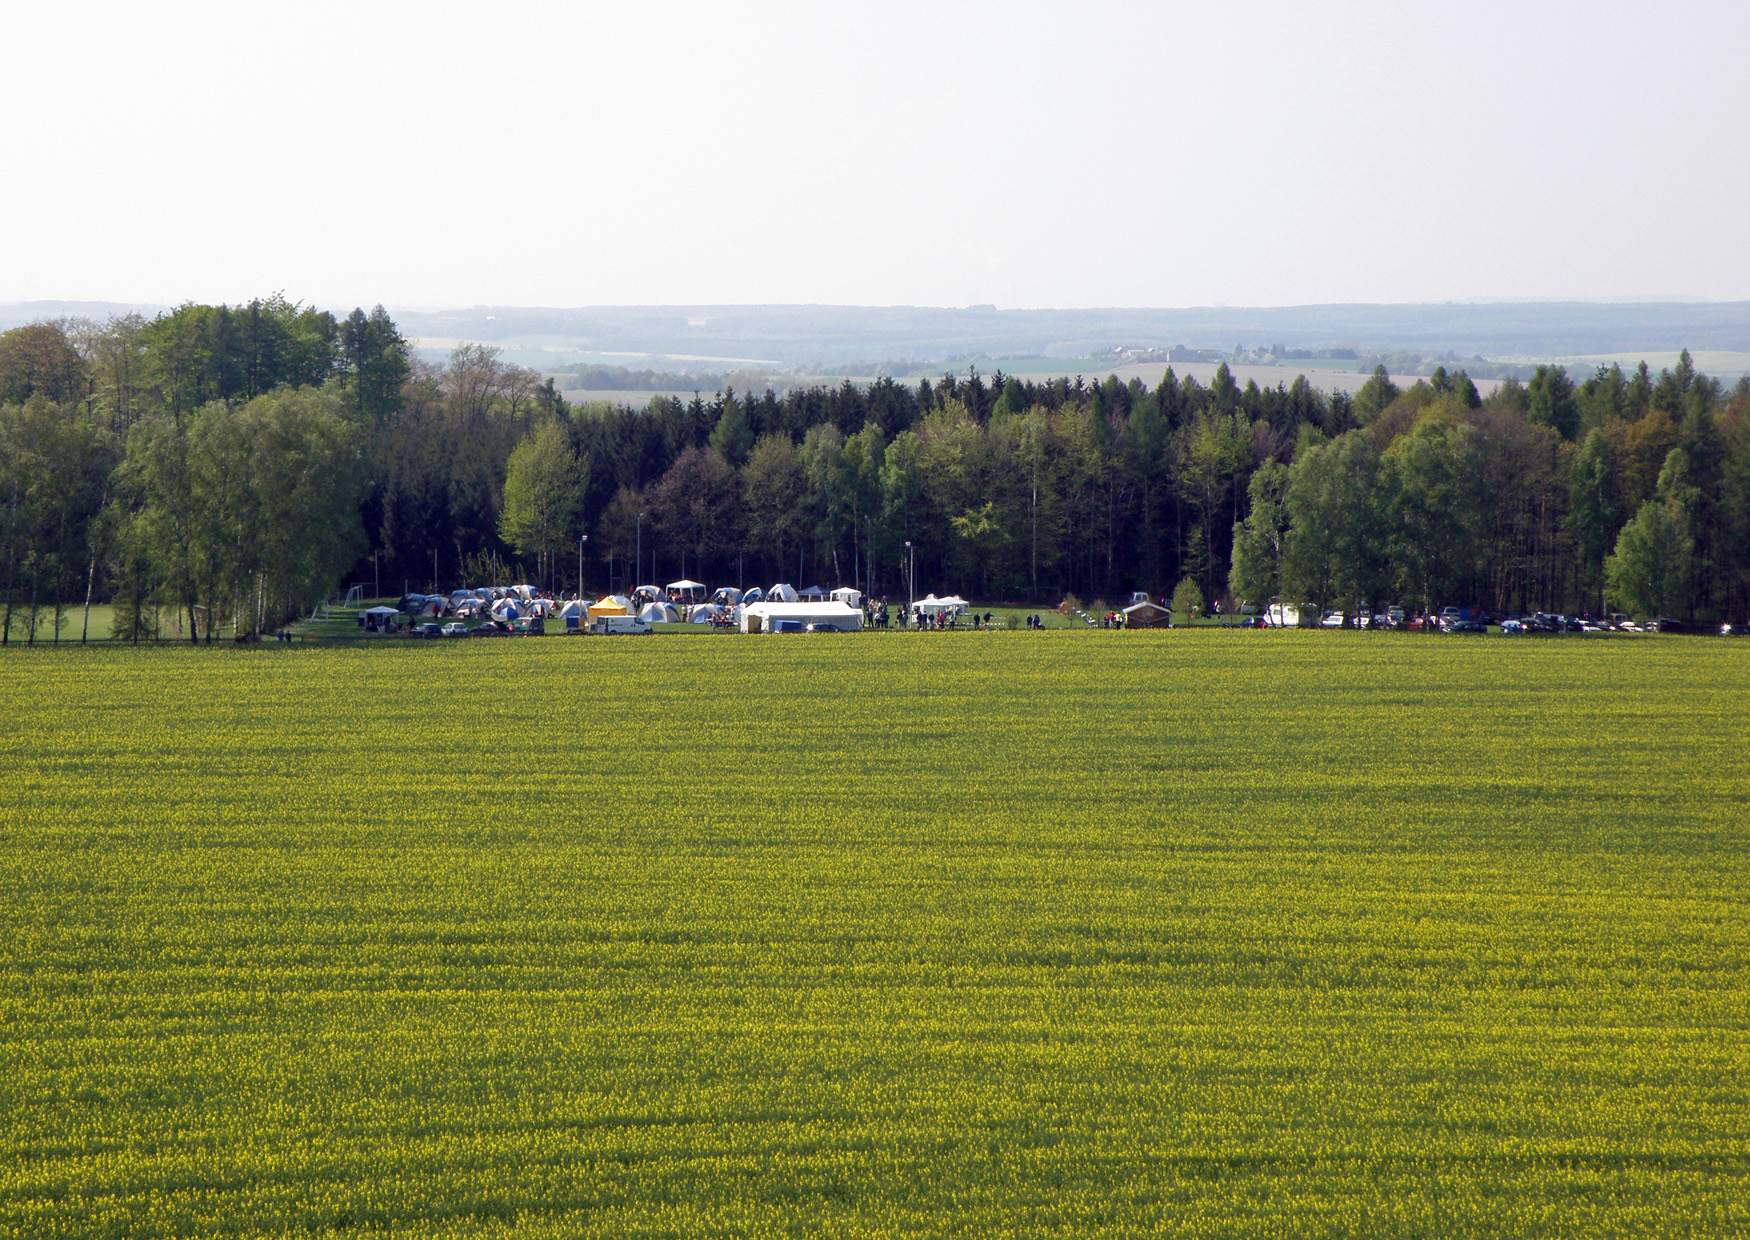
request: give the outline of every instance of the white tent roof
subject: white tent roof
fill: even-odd
[[[759,602],[740,609],[740,621],[743,632],[749,631],[749,618],[758,618],[767,629],[777,621],[795,621],[807,624],[823,625],[828,628],[854,631],[861,627],[862,612],[836,600],[815,602]]]
[[[743,609],[752,614],[781,618],[820,616],[838,616],[859,614],[856,609],[836,600],[805,602],[757,602]]]
[[[377,606],[365,610],[364,614],[374,616],[391,616],[400,614],[395,608],[386,606]]]
[[[703,583],[687,579],[683,579],[678,581],[670,582],[665,588],[672,591],[677,590],[690,590],[707,588]]]
[[[940,598],[932,594],[915,602],[914,607],[921,611],[930,612],[946,610],[953,608],[963,608],[969,606],[967,600],[956,595],[945,596]]]

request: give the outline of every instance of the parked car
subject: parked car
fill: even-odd
[[[1320,628],[1342,628],[1344,623],[1344,614],[1340,611],[1329,611],[1320,619]]]
[[[1648,629],[1653,632],[1678,634],[1694,632],[1693,628],[1687,623],[1674,618],[1666,617],[1661,617],[1649,622]]]
[[[1721,624],[1719,631],[1721,636],[1743,636],[1750,635],[1750,624],[1726,622]]]
[[[591,620],[589,628],[591,633],[598,635],[647,634],[653,632],[653,625],[634,616],[599,616]]]
[[[442,626],[441,632],[444,637],[448,638],[467,637],[469,632],[468,628],[465,624],[458,622],[451,622]]]
[[[413,636],[429,639],[441,637],[442,628],[439,624],[429,622],[415,626],[411,631]]]
[[[1480,622],[1474,620],[1454,619],[1447,625],[1446,632],[1454,634],[1480,634],[1487,632],[1486,626]]]
[[[1504,619],[1500,626],[1500,630],[1503,635],[1522,635],[1526,630],[1524,624],[1521,620],[1514,618]]]

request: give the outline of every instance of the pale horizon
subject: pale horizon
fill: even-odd
[[[1629,5],[1255,6],[1245,12],[1119,4],[940,9],[921,5],[678,7],[622,12],[534,4],[483,22],[469,7],[304,5],[292,10],[74,5],[13,15],[21,56],[0,87],[19,123],[0,136],[0,164],[14,190],[0,210],[10,245],[0,272],[0,301],[238,302],[277,290],[302,303],[420,308],[795,305],[1030,309],[1227,308],[1542,301],[1735,301],[1750,297],[1750,257],[1740,222],[1750,171],[1734,149],[1750,111],[1750,8],[1704,1],[1652,10]]]

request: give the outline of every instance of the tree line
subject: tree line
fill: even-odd
[[[1462,370],[1399,386],[1381,367],[1353,394],[1236,382],[1224,366],[1207,385],[1168,370],[1158,384],[969,373],[911,385],[895,381],[651,400],[647,406],[567,403],[550,380],[479,345],[460,345],[440,364],[416,358],[382,307],[340,318],[274,297],[239,306],[186,305],[152,320],[41,323],[0,334],[0,577],[7,637],[34,637],[39,616],[94,599],[115,604],[118,636],[151,637],[162,616],[188,639],[275,626],[345,582],[375,582],[383,592],[530,578],[557,589],[622,587],[684,575],[720,583],[856,583],[874,593],[903,592],[911,563],[920,587],[1036,602],[1166,591],[1187,580],[1205,597],[1257,604],[1278,598],[1345,610],[1364,603],[1742,617],[1750,607],[1750,382],[1727,389],[1682,358],[1670,369],[1602,367],[1578,385],[1558,366],[1482,395]]]

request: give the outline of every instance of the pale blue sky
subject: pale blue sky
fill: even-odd
[[[1750,297],[1750,3],[909,4],[40,4],[9,9],[0,93],[0,298],[236,299],[275,289],[325,304],[826,302],[1030,306],[1262,304],[1515,297]]]

